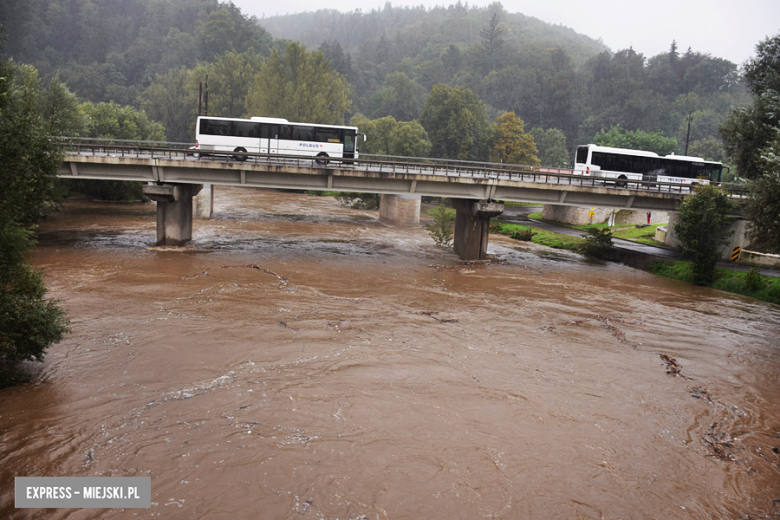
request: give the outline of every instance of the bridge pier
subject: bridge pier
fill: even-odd
[[[481,201],[470,199],[451,199],[452,206],[456,211],[456,217],[454,233],[454,251],[462,260],[480,260],[487,258],[487,250],[490,219],[504,212],[504,205],[500,203]]]
[[[736,246],[744,250],[750,243],[747,234],[747,227],[748,221],[738,218],[728,227],[727,232],[732,232],[728,242],[719,249],[722,260],[731,260],[733,251]],[[669,222],[664,239],[664,244],[673,247],[677,247],[680,243],[676,235],[675,227],[679,221],[679,216],[677,212],[670,212]]]
[[[157,246],[181,246],[192,239],[193,202],[193,196],[197,195],[202,188],[202,184],[151,184],[143,186],[143,193],[157,203]]]
[[[379,219],[400,227],[416,227],[420,221],[421,196],[417,195],[394,195],[382,194],[380,198]]]

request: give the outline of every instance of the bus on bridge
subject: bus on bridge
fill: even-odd
[[[637,181],[669,183],[693,186],[697,184],[720,183],[724,166],[720,162],[708,161],[698,157],[680,156],[674,155],[660,156],[653,152],[600,146],[590,144],[578,146],[576,151],[574,174],[611,180],[619,187],[625,187],[628,181]]]
[[[359,134],[357,127],[298,123],[292,123],[285,119],[256,117],[245,119],[199,116],[196,125],[196,143],[192,153],[199,153],[203,155],[213,152],[235,152],[234,159],[241,161],[246,160],[246,153],[294,155],[313,157],[318,164],[326,164],[330,158],[354,160],[358,158],[358,137],[365,134]]]

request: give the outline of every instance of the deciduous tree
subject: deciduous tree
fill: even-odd
[[[488,126],[485,107],[473,91],[464,87],[452,87],[440,84],[433,87],[419,120],[427,132],[432,144],[431,156],[439,158],[465,160],[488,160],[489,152],[487,134]]]
[[[308,52],[303,44],[295,42],[288,45],[283,56],[275,48],[269,57],[263,63],[260,71],[255,77],[253,87],[246,100],[246,111],[249,116],[280,117],[292,121],[325,124],[344,124],[346,114],[352,103],[349,85],[343,77],[333,70],[321,51]]]
[[[59,342],[67,331],[67,322],[64,311],[54,302],[45,298],[46,291],[40,273],[25,263],[24,256],[34,243],[32,225],[42,214],[54,195],[54,180],[61,161],[61,151],[46,130],[36,99],[41,95],[39,91],[22,90],[19,83],[13,82],[14,66],[0,57],[0,151],[0,387],[14,379],[9,370],[9,363],[25,360],[42,360],[45,350],[53,343]],[[35,87],[26,84],[25,89]]]
[[[720,127],[720,132],[727,155],[735,162],[740,176],[755,180],[765,173],[761,167],[761,157],[780,137],[780,34],[760,42],[757,46],[757,56],[749,60],[745,65],[745,77],[752,92],[756,95],[753,105],[749,107],[739,107],[732,111]]]
[[[508,112],[499,116],[491,127],[490,133],[491,137],[491,161],[510,164],[537,165],[541,164],[536,154],[537,150],[532,136],[524,132],[524,122],[512,112]]]
[[[594,144],[613,147],[641,150],[654,152],[660,155],[666,155],[678,152],[678,144],[676,138],[668,138],[659,133],[651,132],[645,132],[640,130],[632,131],[623,130],[619,124],[611,127],[609,131],[600,131],[594,138]]]
[[[557,129],[552,128],[545,130],[538,128],[533,128],[530,133],[538,150],[538,156],[542,165],[562,168],[567,166],[572,167],[572,159],[566,145],[566,138],[563,132]]]
[[[720,256],[719,250],[728,240],[728,234],[727,229],[734,219],[729,216],[733,210],[733,204],[725,193],[715,186],[711,185],[698,186],[694,195],[685,198],[680,204],[678,211],[679,222],[674,226],[674,231],[680,243],[678,248],[683,255],[692,259],[694,283],[698,285],[710,285],[715,279],[715,269]]]

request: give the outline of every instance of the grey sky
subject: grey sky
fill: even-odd
[[[729,60],[740,65],[755,54],[755,44],[767,37],[780,33],[780,0],[660,0],[639,2],[607,0],[549,0],[533,2],[502,1],[504,8],[511,13],[521,13],[538,18],[548,23],[564,25],[595,39],[599,38],[614,51],[632,46],[634,50],[650,57],[668,50],[673,39],[682,53],[689,48]],[[232,0],[244,13],[260,18],[323,9],[332,9],[347,12],[359,9],[365,12],[383,7],[387,0],[288,0],[280,3],[251,0]],[[408,0],[391,2],[396,7],[407,5],[452,5],[458,0]],[[461,1],[466,5],[485,7],[494,0]]]

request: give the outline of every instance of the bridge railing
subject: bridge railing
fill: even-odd
[[[426,158],[361,154],[358,160],[323,158],[275,153],[225,152],[214,154],[195,149],[192,143],[146,141],[86,138],[61,138],[61,144],[66,153],[83,155],[179,159],[222,162],[229,161],[291,165],[325,169],[331,169],[334,164],[343,169],[353,169],[370,172],[490,179],[598,188],[611,187],[632,191],[655,191],[667,193],[690,194],[694,188],[684,184],[642,181],[618,181],[575,174],[571,169],[537,166]],[[720,187],[733,199],[744,199],[750,191],[745,185],[721,183]]]

